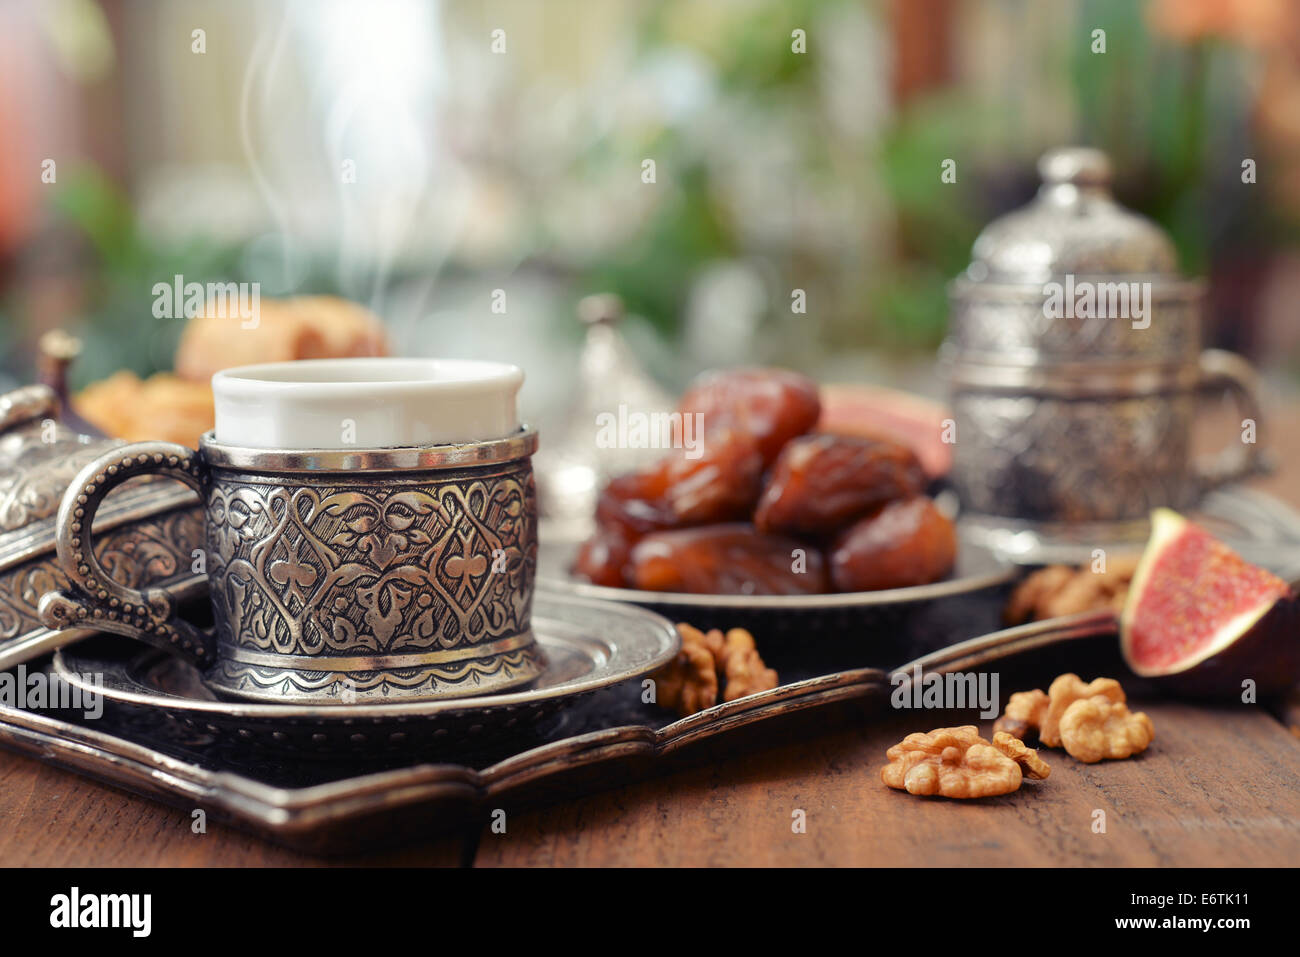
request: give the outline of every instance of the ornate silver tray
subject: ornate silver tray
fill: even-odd
[[[350,704],[273,704],[219,699],[204,683],[198,668],[175,655],[112,638],[84,643],[56,652],[52,671],[77,689],[94,690],[85,676],[100,676],[105,705],[126,717],[168,726],[177,739],[285,752],[299,758],[400,755],[475,746],[505,732],[529,728],[552,716],[579,696],[648,674],[672,659],[681,643],[672,624],[642,609],[582,600],[537,598],[532,625],[547,662],[542,676],[526,690],[456,699]]]
[[[502,755],[359,772],[358,767],[297,770],[281,761],[258,764],[246,756],[205,749],[180,750],[142,732],[106,731],[53,713],[36,713],[0,707],[0,744],[170,804],[203,808],[214,818],[311,853],[341,853],[415,841],[424,835],[483,820],[497,807],[513,811],[613,787],[686,764],[804,738],[837,726],[856,725],[885,709],[892,682],[886,669],[862,668],[823,674],[720,705],[679,721],[650,706],[636,706],[611,687],[589,697],[585,716],[570,710],[573,723],[554,732],[550,739]],[[1091,614],[1000,631],[944,648],[898,667],[898,672],[974,670],[1028,653],[1056,655],[1062,645],[1114,633],[1114,616]],[[1117,655],[1116,641],[1101,637],[1101,653]]]
[[[193,722],[186,726],[169,720],[151,706],[123,715],[108,706],[100,721],[85,721],[78,713],[21,710],[0,705],[0,745],[167,803],[207,809],[210,817],[309,852],[334,854],[414,841],[429,833],[484,822],[495,809],[515,810],[569,799],[722,756],[807,739],[839,726],[859,727],[886,708],[894,674],[923,670],[945,672],[997,668],[1004,691],[1033,684],[1017,683],[1016,670],[1038,668],[1053,673],[1123,674],[1113,615],[1104,611],[995,631],[1006,589],[996,587],[931,604],[901,629],[902,643],[846,641],[838,634],[821,641],[771,642],[772,629],[758,635],[761,650],[786,683],[770,691],[728,702],[682,720],[642,700],[639,681],[622,682],[574,698],[558,713],[471,748],[467,736],[458,748],[419,755],[349,750],[345,761],[287,760],[283,745],[304,738],[287,738],[269,750]],[[1300,516],[1264,495],[1264,508],[1280,521],[1278,541],[1264,545],[1297,554],[1279,543],[1300,526]],[[981,636],[952,644],[953,638],[983,632]],[[540,616],[551,598],[539,594]]]

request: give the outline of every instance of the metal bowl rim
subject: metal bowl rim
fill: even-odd
[[[867,592],[785,596],[777,595],[726,595],[644,591],[630,588],[617,588],[550,576],[539,571],[536,588],[543,593],[637,605],[648,605],[686,609],[710,608],[748,611],[764,609],[786,611],[831,611],[843,609],[903,605],[963,594],[1004,583],[1017,575],[1017,566],[990,549],[968,543],[966,547],[984,552],[998,569],[923,585]]]
[[[378,471],[389,472],[424,471],[502,464],[530,457],[538,448],[538,435],[535,429],[525,423],[517,432],[502,438],[460,444],[420,447],[339,449],[265,449],[231,446],[216,442],[212,430],[200,438],[199,448],[205,462],[215,468],[272,474],[299,473]]]

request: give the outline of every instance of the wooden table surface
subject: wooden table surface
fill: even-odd
[[[0,866],[224,866],[366,864],[513,866],[589,865],[964,865],[1294,865],[1300,849],[1300,740],[1261,708],[1210,709],[1166,700],[1140,701],[1158,731],[1150,751],[1136,759],[1088,766],[1057,752],[1044,752],[1053,769],[1046,782],[1028,782],[1016,794],[975,802],[923,800],[883,787],[878,776],[886,748],[910,731],[970,720],[933,714],[900,717],[797,741],[508,818],[506,833],[461,833],[384,854],[340,861],[313,859],[213,823],[204,835],[191,832],[191,815],[0,750]],[[1272,448],[1280,468],[1259,486],[1300,508],[1300,442],[1286,440],[1300,421],[1300,402],[1275,411]],[[792,826],[799,812],[806,825],[800,833]]]

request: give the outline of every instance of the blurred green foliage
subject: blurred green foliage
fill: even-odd
[[[820,236],[790,235],[764,249],[748,244],[743,211],[727,205],[723,180],[750,159],[721,133],[712,141],[692,119],[634,125],[580,148],[565,174],[580,183],[653,155],[666,182],[646,220],[615,243],[582,260],[544,262],[572,292],[563,305],[592,290],[615,290],[669,340],[678,334],[700,271],[718,261],[747,260],[767,287],[771,322],[788,317],[789,289],[805,287],[821,313],[824,349],[848,346],[923,353],[936,348],[947,326],[947,282],[965,267],[973,240],[989,219],[1029,199],[1037,185],[1033,165],[1040,151],[1059,144],[990,93],[960,83],[911,97],[864,136],[847,135],[830,120],[825,33],[840,15],[866,16],[883,44],[891,41],[891,4],[875,0],[758,0],[740,5],[668,0],[628,8],[634,42],[630,73],[661,54],[683,51],[705,66],[721,109],[741,111],[784,148],[793,187],[771,202],[792,202],[828,183],[843,187],[854,208],[879,219],[860,232],[888,236],[837,251]],[[1067,92],[1074,141],[1104,148],[1114,159],[1119,200],[1159,221],[1174,237],[1186,272],[1205,274],[1224,261],[1262,259],[1258,251],[1297,241],[1297,224],[1270,205],[1266,189],[1240,189],[1240,158],[1250,145],[1251,88],[1241,51],[1223,42],[1180,45],[1150,34],[1145,5],[1127,0],[1083,0],[1060,8],[1069,25],[1053,27],[1031,59],[1026,84],[1050,79]],[[166,245],[144,236],[127,195],[104,175],[85,168],[66,172],[54,194],[55,229],[81,237],[87,265],[86,311],[73,326],[88,342],[76,372],[78,384],[126,367],[143,375],[168,366],[184,321],[154,318],[152,286],[179,273],[189,281],[254,281],[243,246],[195,239]],[[337,292],[340,280],[329,261],[310,265],[301,292]],[[807,53],[793,56],[789,45],[793,27],[807,29]],[[939,171],[947,158],[958,158],[958,184],[942,184]],[[1089,39],[1096,28],[1106,32],[1106,53],[1093,53]],[[1019,5],[998,4],[1010,24]],[[540,251],[547,246],[540,226],[531,223]]]
[[[73,371],[75,387],[103,377],[118,369],[129,369],[142,376],[171,367],[174,350],[183,325],[183,319],[158,318],[153,315],[154,285],[182,274],[186,281],[205,282],[240,278],[238,249],[201,239],[175,244],[154,243],[142,234],[131,200],[119,186],[95,168],[84,166],[64,172],[52,198],[53,233],[79,237],[89,266],[84,272],[88,284],[84,291],[87,311],[68,324],[68,329],[82,336],[85,348]]]
[[[613,290],[618,292],[630,312],[645,317],[665,335],[672,335],[684,310],[694,276],[701,263],[738,253],[738,243],[727,220],[718,209],[711,192],[708,171],[698,161],[674,171],[674,190],[668,201],[658,206],[649,220],[630,241],[588,265],[575,284],[582,290]],[[673,132],[664,133],[653,148],[653,155],[674,155]]]

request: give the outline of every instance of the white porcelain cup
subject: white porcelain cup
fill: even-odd
[[[254,449],[283,449],[418,448],[506,438],[520,429],[516,406],[517,394],[525,376],[520,368],[510,364],[478,360],[382,358],[369,357],[294,361],[236,367],[219,372],[212,377],[215,407],[215,441],[223,445]]]

